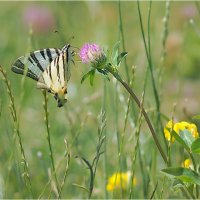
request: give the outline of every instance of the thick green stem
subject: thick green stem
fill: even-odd
[[[114,71],[112,67],[108,67],[107,70],[120,82],[129,93],[138,106],[142,111],[142,113],[145,119],[150,130],[153,137],[155,143],[165,163],[168,165],[167,158],[158,140],[155,132],[153,127],[145,110],[142,105],[141,105],[139,100],[133,91],[125,81],[123,80],[122,79],[117,72],[118,71]]]

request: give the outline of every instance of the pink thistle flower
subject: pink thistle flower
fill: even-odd
[[[97,62],[103,58],[105,58],[105,56],[103,50],[99,45],[95,44],[91,44],[87,43],[86,45],[85,43],[81,49],[80,48],[79,55],[83,63],[88,63],[93,62],[91,63]]]
[[[33,5],[35,6],[30,6],[26,8],[25,9],[23,13],[23,17],[24,25],[29,28],[31,27],[35,33],[46,33],[49,31],[54,29],[55,27],[55,19],[51,11],[44,7],[42,7],[38,5]]]

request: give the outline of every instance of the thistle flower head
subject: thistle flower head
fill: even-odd
[[[105,66],[107,59],[102,48],[99,45],[95,44],[91,44],[87,43],[83,45],[83,46],[80,50],[79,55],[83,63],[91,63],[92,67],[96,69],[103,69]]]
[[[95,44],[91,44],[87,43],[85,44],[84,44],[79,53],[79,55],[83,63],[86,63],[93,62],[99,59],[103,56],[104,56],[103,50],[102,49],[99,45]]]

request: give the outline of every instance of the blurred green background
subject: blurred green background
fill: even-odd
[[[43,98],[41,91],[36,89],[36,82],[27,78],[23,89],[21,82],[22,76],[12,73],[10,67],[17,58],[30,51],[50,47],[62,48],[68,41],[72,46],[80,48],[86,42],[97,43],[110,50],[119,39],[119,25],[118,2],[94,1],[70,2],[0,2],[0,63],[7,72],[11,85],[17,109],[22,108],[19,117],[19,125],[26,156],[29,166],[34,192],[38,198],[48,180],[48,170],[51,166],[44,119]],[[163,64],[161,60],[162,46],[162,35],[164,27],[165,2],[152,2],[151,29],[151,47],[156,77],[159,69],[163,68],[162,85],[159,85],[161,96],[161,112],[170,119],[175,104],[176,104],[175,115],[176,120],[187,120],[199,113],[199,104],[200,100],[199,89],[200,84],[199,79],[200,58],[199,54],[200,26],[200,15],[194,2],[171,2],[170,6],[169,33],[166,43],[166,58]],[[104,96],[104,79],[97,74],[92,88],[87,80],[82,85],[80,81],[82,76],[90,69],[81,63],[79,57],[75,56],[75,65],[71,66],[71,77],[68,87],[68,103],[62,108],[57,108],[54,98],[49,95],[50,129],[53,149],[56,164],[62,159],[65,151],[64,139],[67,138],[69,145],[74,139],[76,134],[80,132],[72,146],[71,151],[72,158],[63,192],[63,198],[86,198],[88,193],[72,184],[88,186],[89,182],[89,170],[75,156],[83,156],[89,160],[94,157],[98,139],[98,116],[101,110]],[[9,109],[9,99],[4,82],[0,78],[0,103],[1,107],[0,124],[0,192],[1,198],[18,198],[29,197],[21,175],[22,171],[21,167],[19,146],[13,132],[13,123]],[[134,90],[141,97],[147,61],[142,39],[136,2],[127,2],[121,1],[121,8],[126,49],[128,53],[127,62],[131,73],[131,67],[135,65]],[[115,92],[115,85],[111,77],[111,82],[106,82],[107,88],[106,102],[107,122],[106,156],[107,160],[106,169],[108,177],[117,170],[118,158],[115,116],[118,111],[118,130],[123,130],[126,101],[128,96],[122,88]],[[103,155],[98,165],[93,198],[105,198],[104,189],[107,178],[104,169]],[[148,130],[144,122],[141,138],[142,155],[145,167],[150,163],[149,149],[156,150]],[[134,143],[134,125],[129,124],[125,136],[125,143],[126,163],[124,170],[130,170],[131,157]],[[150,110],[156,109],[151,84],[148,84],[146,94],[145,105],[150,111],[150,116],[154,117]],[[136,170],[137,185],[133,197],[144,198],[142,189],[142,179],[139,166]],[[148,2],[141,2],[141,8],[146,34],[147,26]],[[63,177],[64,163],[58,170],[59,180]],[[165,191],[165,198],[172,197],[176,198],[176,192],[171,195],[169,191]],[[182,158],[178,154],[173,163],[180,164]],[[49,186],[43,197],[47,199],[50,186]],[[125,78],[124,64],[120,71]],[[161,160],[158,160],[158,170],[162,167]],[[110,198],[113,194],[108,194]]]

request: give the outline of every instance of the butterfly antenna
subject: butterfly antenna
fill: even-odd
[[[68,38],[67,43],[69,44],[71,41],[72,40],[76,37],[72,36]]]
[[[72,48],[80,50],[80,48],[75,46],[73,46],[71,45]]]
[[[54,33],[58,35],[56,36],[58,36],[60,40],[60,44],[62,45],[64,40],[63,34],[62,34],[57,30],[55,30]]]

